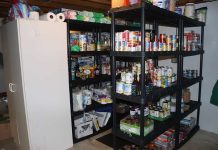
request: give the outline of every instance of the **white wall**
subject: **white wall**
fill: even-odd
[[[5,84],[4,83],[3,70],[2,66],[0,64],[0,93],[5,92],[5,85],[4,87]],[[2,53],[2,47],[1,49],[2,44],[1,37],[2,39],[1,34],[1,26],[0,28],[0,53]],[[2,24],[2,18],[0,18],[0,27]]]
[[[218,117],[215,115],[218,115],[218,107],[215,106],[209,103],[212,91],[212,89],[215,83],[218,79],[218,68],[217,70],[218,62],[218,35],[218,29],[217,31],[218,23],[217,17],[218,13],[218,1],[214,1],[216,2],[212,2],[204,4],[198,5],[198,7],[205,6],[207,6],[208,9],[207,20],[205,28],[205,42],[204,47],[205,51],[203,67],[203,73],[204,79],[202,85],[202,101],[203,103],[201,109],[200,124],[202,129],[217,133],[218,133]]]
[[[218,20],[216,19],[218,14],[218,1],[213,1],[215,2],[210,2],[196,5],[196,8],[207,6],[208,10],[207,11],[207,20],[205,28],[204,44],[204,48],[205,52],[203,66],[203,75],[204,79],[202,83],[202,95],[201,93],[202,104],[200,116],[200,125],[201,129],[216,133],[218,134],[218,117],[214,117],[218,114],[218,107],[214,106],[215,105],[210,104],[210,99],[212,92],[213,87],[215,83],[218,79],[218,68],[217,70],[218,62],[218,29],[217,31],[218,24]],[[191,57],[188,57],[184,59],[184,69],[188,68],[192,69],[196,69],[199,68],[200,58],[200,56],[195,56]],[[198,86],[197,84],[191,87],[190,86],[191,92],[191,97],[193,100],[197,100],[198,96]],[[160,29],[160,33],[174,34],[175,32],[175,28],[174,30],[170,28],[162,27]],[[200,33],[200,28],[189,28],[185,30],[194,30],[199,33]],[[160,62],[161,65],[165,65],[169,64],[169,60],[165,60]],[[176,72],[176,64],[171,64],[173,67]],[[196,115],[196,112],[193,114],[191,115]]]

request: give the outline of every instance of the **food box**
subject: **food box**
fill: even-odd
[[[121,120],[120,123],[120,130],[126,133],[131,134],[137,135],[140,136],[140,126],[139,119],[137,118],[135,118],[128,116],[127,117]],[[154,124],[153,120],[151,120],[147,118],[145,118],[144,134],[144,136],[145,136],[151,132],[154,128]]]

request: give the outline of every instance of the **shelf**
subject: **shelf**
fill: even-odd
[[[147,95],[145,99],[147,101],[156,101],[160,98],[164,96],[168,96],[167,95],[175,93],[178,89],[177,85],[175,84],[170,87],[165,88],[155,87],[153,88],[152,93]],[[115,98],[125,101],[138,104],[144,104],[141,101],[141,96],[128,96],[121,94],[116,93],[115,96]]]
[[[160,56],[176,56],[180,53],[176,51],[158,51],[146,52],[136,51],[138,52],[122,51],[114,51],[116,52],[111,52],[110,54],[111,56],[120,57],[132,57],[130,58],[136,57],[140,57],[138,58],[143,57],[150,58]]]
[[[183,89],[184,89],[193,85],[197,83],[198,83],[203,80],[203,77],[199,77],[191,79],[185,78],[183,76],[182,81],[182,85]]]
[[[133,6],[128,6],[117,8],[111,9],[110,13],[111,12],[113,12],[116,14],[116,18],[120,18],[125,19],[132,21],[140,21],[141,17],[141,9],[143,5],[145,6],[144,11],[145,9],[145,14],[146,22],[151,22],[152,24],[154,20],[158,20],[158,24],[161,25],[167,26],[178,27],[179,23],[179,19],[182,19],[184,22],[184,27],[189,27],[204,26],[205,24],[205,23],[189,18],[182,15],[177,14],[177,13],[166,10],[145,2],[141,2],[143,3],[132,5]]]
[[[92,99],[92,104],[87,106],[86,107],[84,111],[72,112],[74,116],[75,117],[81,115],[85,112],[87,112],[101,108],[107,107],[108,106],[112,106],[112,104],[101,104],[93,100]]]
[[[123,132],[118,128],[116,129],[115,134],[116,136],[129,142],[134,143],[138,145],[143,146],[154,140],[155,138],[164,132],[172,127],[175,123],[179,121],[178,119],[180,119],[174,115],[175,116],[173,116],[167,120],[162,122],[156,121],[154,121],[154,130],[142,139],[141,137],[136,135],[131,135],[130,137],[130,135]]]
[[[201,104],[201,102],[194,101],[190,101],[190,102],[186,104],[190,106],[189,110],[188,110],[181,114],[180,119],[182,119],[186,117],[193,112],[199,108],[200,108]]]
[[[186,143],[199,131],[200,128],[197,124],[190,132],[187,137],[183,140],[181,142],[178,146],[177,148],[179,149],[180,148]]]
[[[96,83],[111,81],[111,76],[107,75],[101,75],[93,78],[89,78],[85,80],[79,79],[81,78],[76,78],[76,80],[71,81],[71,85],[73,88],[79,86],[84,86],[94,84],[98,84]]]
[[[108,51],[104,50],[106,51],[89,51],[75,52],[71,52],[71,56],[73,57],[88,56],[94,56],[109,55],[110,53],[109,49]]]
[[[90,135],[79,139],[76,139],[74,136],[73,138],[73,142],[76,143],[80,142],[84,140],[92,137],[106,131],[112,128],[112,117],[111,117],[108,122],[108,124],[104,127],[99,129],[101,130],[97,131],[94,131],[93,134]]]
[[[181,54],[183,57],[192,56],[199,55],[204,53],[204,50],[199,50],[195,51],[182,51]]]
[[[115,93],[115,98],[125,101],[138,104],[141,104],[141,100],[140,102],[141,96],[127,96],[123,94],[121,94]]]
[[[179,117],[174,113],[170,118],[165,121],[161,122],[162,121],[155,121],[154,119],[154,130],[146,136],[145,136],[143,141],[140,137],[141,136],[132,135],[131,137],[130,135],[123,132],[118,128],[116,130],[116,136],[127,141],[132,142],[138,145],[145,145],[150,142],[152,141],[161,134],[175,125],[182,119],[191,113],[195,110],[200,107],[201,104],[195,101],[190,101],[190,103],[187,103],[190,105],[190,109],[184,113]]]
[[[100,23],[90,22],[74,20],[73,20],[68,19],[64,21],[67,22],[69,26],[69,30],[83,31],[87,31],[91,32],[97,29],[99,29],[103,32],[110,32],[111,30],[111,24]],[[138,30],[141,28],[139,27],[130,26],[122,25],[116,25],[116,30],[120,31],[127,30]]]

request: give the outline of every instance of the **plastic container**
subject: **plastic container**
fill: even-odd
[[[184,15],[190,18],[194,19],[195,17],[195,4],[193,3],[187,3],[185,6],[184,11]]]

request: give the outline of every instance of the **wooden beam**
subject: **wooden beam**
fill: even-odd
[[[41,2],[34,0],[28,0],[28,4],[31,5],[40,6],[38,7],[44,8],[42,7],[50,8],[50,10],[57,8],[66,8],[70,9],[83,10],[93,10],[93,9],[90,5],[90,7],[85,7],[78,5],[73,5],[64,3],[54,2]],[[96,11],[105,12],[105,10],[101,9],[97,9],[97,8],[95,9]]]
[[[92,2],[85,0],[79,0],[81,1],[75,0],[53,0],[53,2],[62,3],[71,5],[78,6],[86,8],[93,8],[93,10],[99,9],[106,10],[106,11],[110,9],[110,5],[103,4]]]

